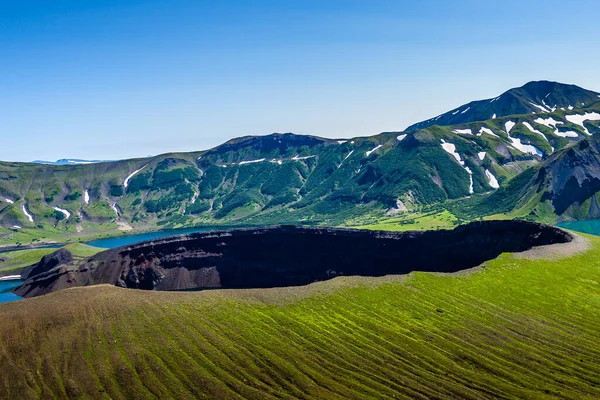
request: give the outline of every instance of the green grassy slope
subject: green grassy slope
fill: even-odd
[[[20,270],[26,267],[39,262],[43,256],[59,250],[55,248],[40,248],[38,249],[34,249],[18,250],[4,253],[0,253],[0,276],[15,274],[18,274]],[[90,257],[104,249],[99,248],[78,243],[72,243],[63,247],[70,251],[75,259],[82,259]]]
[[[456,275],[414,273],[406,277],[364,278],[340,278],[300,288],[236,291],[212,291],[189,293],[141,292],[106,286],[70,289],[34,299],[0,305],[0,365],[4,366],[0,379],[0,397],[5,398],[195,398],[358,398],[473,398],[550,398],[591,399],[600,397],[600,306],[600,238],[589,237],[594,249],[567,259],[536,260],[518,259],[508,254],[487,263],[483,269]]]

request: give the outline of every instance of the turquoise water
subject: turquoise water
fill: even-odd
[[[9,302],[21,299],[22,298],[10,292],[24,281],[18,279],[16,280],[0,281],[0,303]]]
[[[600,236],[600,219],[595,219],[593,220],[585,220],[566,222],[558,224],[556,225],[562,228],[569,229],[574,231],[596,235]]]
[[[212,226],[210,227],[200,227],[171,230],[158,231],[126,236],[103,239],[87,242],[86,244],[97,247],[106,248],[114,248],[133,244],[144,241],[162,238],[170,236],[202,232],[207,232],[219,230],[235,229],[230,227],[216,227]]]

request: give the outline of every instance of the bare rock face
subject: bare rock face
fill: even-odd
[[[487,221],[475,222],[446,231],[404,232],[400,233],[332,228],[316,228],[285,226],[192,234],[166,238],[109,250],[98,254],[77,265],[66,264],[30,277],[15,293],[25,297],[33,297],[68,287],[101,284],[110,284],[128,288],[151,290],[184,290],[214,288],[264,288],[303,285],[344,275],[379,276],[390,274],[405,274],[412,271],[453,272],[474,267],[505,252],[521,252],[536,246],[572,241],[570,234],[557,228],[536,223],[519,221]]]
[[[21,278],[24,279],[38,275],[51,270],[58,266],[73,262],[73,257],[70,251],[66,249],[62,248],[50,254],[48,254],[42,257],[41,261],[24,269],[21,273]]]

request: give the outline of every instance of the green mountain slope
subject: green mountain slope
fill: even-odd
[[[149,158],[79,165],[47,165],[20,163],[0,163],[0,242],[23,243],[39,240],[64,240],[77,237],[158,228],[173,228],[197,224],[340,223],[364,214],[384,215],[419,210],[430,205],[492,192],[531,167],[535,167],[564,148],[600,132],[600,103],[581,105],[596,95],[565,85],[536,82],[537,94],[552,89],[552,95],[544,98],[576,104],[578,108],[558,107],[552,111],[513,115],[449,126],[435,125],[409,132],[390,132],[368,137],[335,140],[288,133],[234,139],[207,151],[167,154]],[[534,96],[530,84],[511,95]],[[588,215],[571,210],[570,216]]]
[[[107,286],[69,289],[35,299],[3,304],[0,308],[1,365],[6,366],[0,377],[0,398],[204,398],[235,399],[316,398],[339,399],[405,398],[474,399],[499,398],[516,399],[529,398],[594,399],[600,397],[600,351],[597,344],[600,339],[598,296],[600,239],[590,238],[593,249],[564,259],[551,252],[548,259],[523,259],[507,254],[486,263],[484,269],[457,275],[415,273],[402,277],[362,278],[341,277],[304,287],[244,291],[154,292],[130,290]]]
[[[487,197],[475,200],[469,207],[472,213],[483,215],[506,213],[513,216],[522,217],[551,222],[579,219],[600,218],[600,136],[592,136],[568,147],[558,152],[541,164],[520,175],[511,181],[504,187]]]
[[[435,125],[455,125],[513,115],[546,112],[577,110],[598,102],[600,94],[577,86],[547,81],[533,81],[519,88],[513,88],[495,98],[471,102],[434,118],[412,125],[405,130],[409,132]]]

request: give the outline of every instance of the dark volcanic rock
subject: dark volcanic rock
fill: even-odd
[[[129,288],[165,290],[177,290],[211,288],[261,288],[303,285],[341,275],[381,276],[389,274],[404,274],[412,271],[453,272],[476,266],[505,252],[520,252],[535,246],[568,242],[573,239],[570,234],[557,228],[530,222],[514,221],[486,221],[467,224],[450,231],[405,232],[401,233],[329,228],[310,228],[289,226],[202,233],[167,238],[109,250],[98,254],[72,268],[58,268],[29,279],[14,292],[25,297],[32,297],[68,287],[106,283]]]
[[[70,251],[66,249],[62,248],[50,254],[48,254],[42,257],[41,261],[36,264],[27,267],[21,271],[21,278],[26,279],[49,271],[60,265],[63,265],[68,263],[73,262],[73,257]]]

